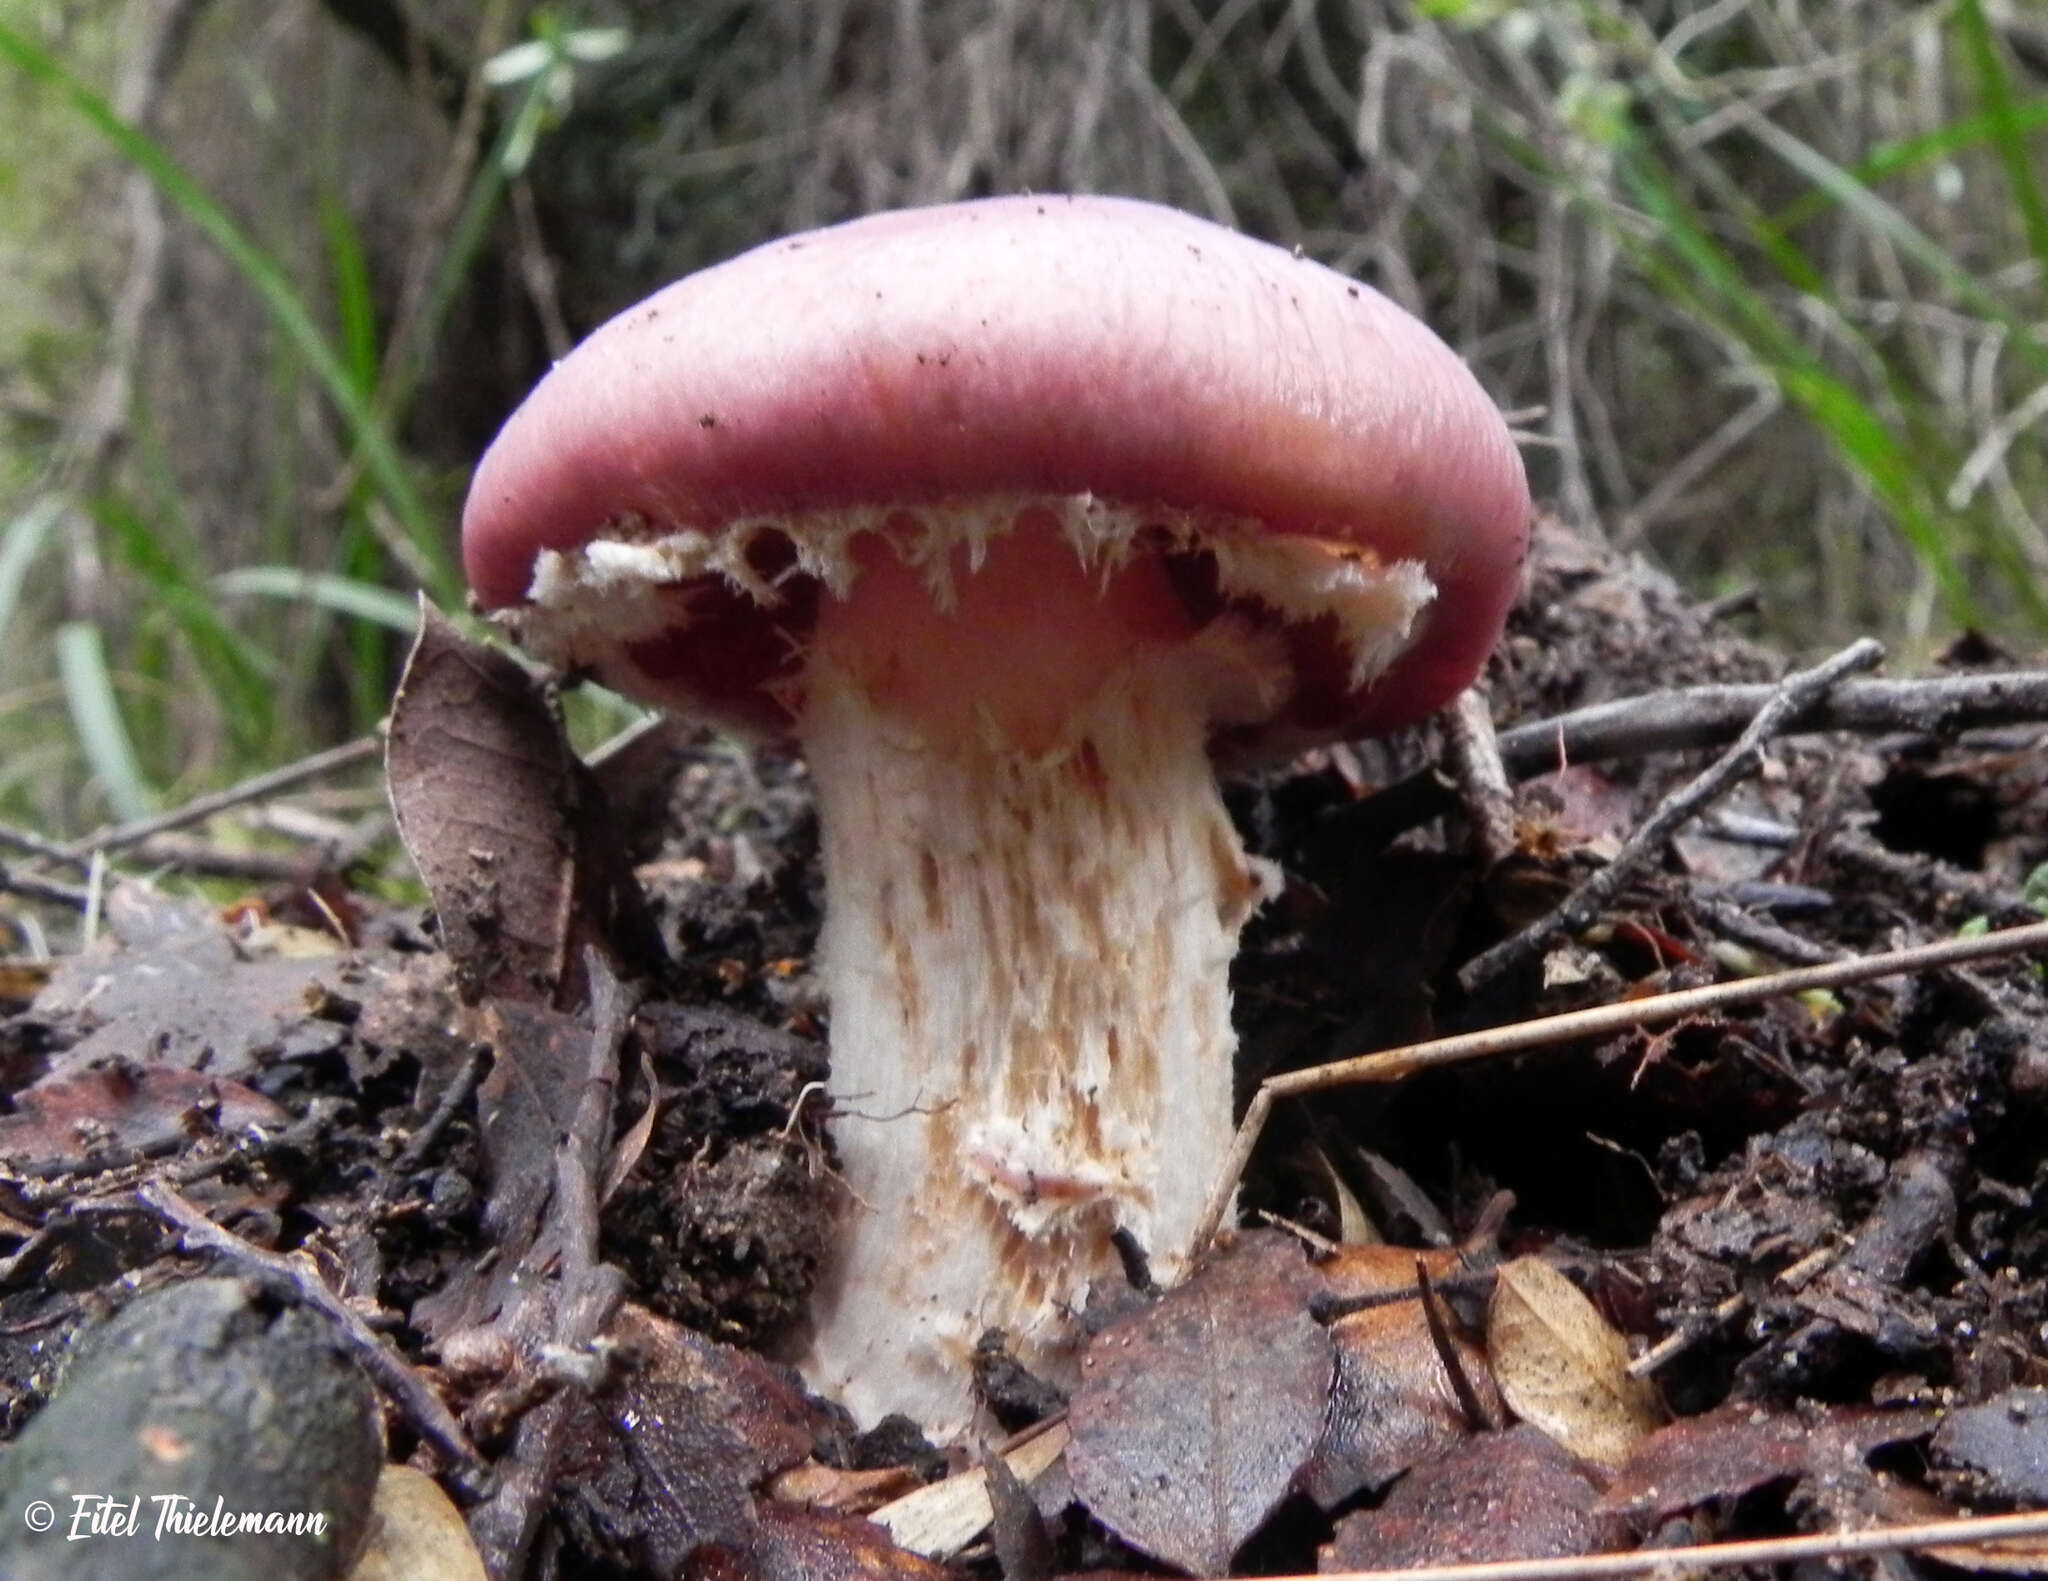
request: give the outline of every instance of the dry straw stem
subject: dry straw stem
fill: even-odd
[[[1775,1564],[1940,1547],[1977,1546],[1999,1541],[2048,1535],[2048,1512],[2029,1512],[2013,1515],[1959,1519],[1858,1531],[1586,1556],[1331,1573],[1316,1577],[1285,1577],[1278,1581],[1595,1581],[1599,1578],[1644,1575],[1674,1578],[1695,1570]]]
[[[1280,1099],[1350,1085],[1401,1080],[1419,1072],[1481,1058],[1525,1051],[1588,1036],[1604,1035],[1776,997],[1841,987],[1878,978],[2048,950],[2048,921],[2002,931],[1581,1010],[1396,1048],[1272,1077],[1259,1087],[1239,1128],[1215,1190],[1195,1230],[1194,1245],[1204,1246],[1220,1227],[1245,1166],[1274,1104]]]

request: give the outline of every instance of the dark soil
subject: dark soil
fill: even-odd
[[[1670,1410],[1978,1403],[2048,1379],[2048,999],[2039,966],[2008,961],[1871,984],[1281,1105],[1247,1177],[1240,1208],[1335,1237],[1354,1201],[1397,1243],[1457,1245],[1512,1195],[1500,1250],[1551,1255],[1638,1347],[1682,1335],[1654,1380]],[[157,1179],[257,1247],[299,1251],[457,1407],[487,1463],[513,1454],[523,1413],[554,1390],[458,1351],[524,1299],[506,1272],[549,1243],[548,1181],[590,1037],[587,1016],[460,1005],[428,919],[363,912],[357,951],[300,957],[288,938],[125,887],[106,940],[0,1028],[0,1065],[14,1106],[0,1139],[0,1436],[15,1436],[51,1395],[70,1335],[145,1289],[200,1271],[134,1189]],[[1777,966],[1800,945],[1820,956],[1894,948],[2031,915],[2021,889],[2048,857],[2048,728],[1786,739],[1712,820],[1691,825],[1592,930],[1473,997],[1456,986],[1461,963],[1551,907],[1706,757],[1668,754],[1566,769],[1517,789],[1517,854],[1479,873],[1452,818],[1373,843],[1354,837],[1363,797],[1436,757],[1434,730],[1316,753],[1232,787],[1229,801],[1250,846],[1284,865],[1289,887],[1248,929],[1234,973],[1243,1091],[1269,1074],[1424,1038]],[[800,760],[670,728],[597,771],[623,827],[666,832],[631,853],[675,970],[638,1009],[618,1053],[617,1125],[630,1166],[602,1208],[599,1256],[623,1274],[625,1299],[704,1337],[768,1351],[802,1312],[830,1225],[829,1153],[806,1087],[824,1080],[826,1016],[809,965],[821,901],[815,828]],[[1502,728],[1596,702],[1704,682],[1772,680],[1786,667],[1643,567],[1544,528],[1529,585],[1487,683]],[[607,1481],[603,1436],[586,1422],[542,1515],[555,1575],[653,1575],[648,1524],[625,1518],[647,1483]],[[763,1552],[854,1554],[835,1517],[746,1513],[786,1456],[762,1452],[721,1519],[774,1542],[721,1571],[707,1527],[666,1527],[664,1561],[704,1574],[779,1574]],[[829,1409],[810,1405],[797,1439],[840,1468],[942,1464],[911,1436],[856,1442]],[[1312,1569],[1332,1518],[1297,1499],[1243,1555],[1268,1569]],[[1051,1503],[1052,1566],[1151,1566],[1078,1511]],[[447,1469],[407,1409],[386,1406],[391,1457]],[[1755,1498],[1698,1517],[1701,1535],[1759,1521]],[[1997,1508],[1997,1487],[1957,1475],[1935,1491]],[[1725,922],[1728,908],[1780,934],[1777,957]],[[1763,1528],[1800,1519],[1782,1499]],[[1044,1403],[1014,1376],[1003,1392]]]

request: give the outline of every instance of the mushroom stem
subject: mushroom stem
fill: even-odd
[[[1232,1131],[1232,1035],[1228,970],[1241,925],[1269,890],[1266,865],[1244,854],[1216,790],[1206,745],[1210,719],[1252,691],[1269,659],[1226,618],[1193,630],[1150,561],[1104,576],[1047,562],[1043,540],[1021,532],[987,547],[989,564],[957,582],[950,614],[892,596],[890,566],[866,566],[852,602],[825,609],[806,672],[801,732],[819,800],[829,909],[819,953],[832,1008],[834,1127],[850,1215],[820,1289],[808,1377],[867,1423],[889,1410],[906,1411],[942,1441],[970,1424],[969,1355],[985,1328],[1004,1328],[1025,1365],[1072,1382],[1071,1319],[1098,1283],[1123,1278],[1114,1234],[1127,1230],[1163,1278],[1177,1275]],[[977,684],[959,680],[958,644],[972,647],[1023,583],[1034,601],[1056,599],[1073,629],[1027,638],[1001,674]],[[1054,713],[1037,688],[1042,670],[1069,690]]]

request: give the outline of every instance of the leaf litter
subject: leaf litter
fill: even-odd
[[[1021,1436],[1002,1461],[927,1444],[903,1423],[864,1434],[770,1359],[800,1319],[833,1226],[823,1009],[808,970],[819,914],[814,824],[801,764],[668,725],[594,767],[563,746],[547,687],[429,619],[391,727],[390,790],[408,852],[436,903],[426,917],[334,889],[307,945],[265,934],[266,896],[224,914],[118,880],[100,944],[26,980],[27,1007],[0,1024],[0,1433],[19,1432],[58,1384],[50,1359],[104,1307],[103,1290],[153,1286],[223,1263],[285,1268],[375,1317],[392,1457],[438,1473],[500,1581],[540,1574],[538,1555],[579,1573],[752,1577],[1282,1572],[1636,1548],[1674,1519],[1705,1537],[2021,1509],[2041,1502],[2040,1388],[2048,1384],[2048,996],[2033,965],[1999,961],[1626,1030],[1278,1105],[1238,1195],[1297,1230],[1229,1236],[1181,1288],[1085,1317],[1093,1338],[1066,1415]],[[1417,820],[1433,731],[1314,753],[1228,794],[1250,846],[1289,874],[1288,892],[1246,930],[1235,995],[1246,1082],[1374,1048],[1623,1000],[1770,967],[1861,954],[2032,917],[2048,860],[2048,736],[2020,677],[1988,723],[1917,712],[1859,684],[1857,709],[1889,707],[1896,727],[1768,743],[1758,770],[1523,971],[1466,992],[1457,969],[1598,874],[1714,741],[1682,687],[1769,682],[1784,669],[1637,564],[1540,530],[1530,586],[1486,682],[1504,724],[1606,710],[1604,762],[1555,755],[1514,792],[1514,850],[1475,867],[1455,826]],[[1061,1408],[1060,1395],[1007,1368],[999,1338],[977,1359],[1014,1424]],[[223,1226],[200,1254],[158,1211],[174,1198]],[[431,1426],[432,1395],[481,1459],[468,1467]],[[2038,1547],[1950,1561],[2036,1570]]]

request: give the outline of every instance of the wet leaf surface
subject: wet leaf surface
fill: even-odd
[[[1269,1232],[1249,1234],[1152,1307],[1115,1324],[1088,1345],[1069,1415],[1074,1438],[1067,1457],[1076,1495],[1101,1522],[1147,1553],[1197,1574],[1222,1574],[1236,1551],[1297,1484],[1318,1442],[1334,1363],[1330,1340],[1308,1311],[1319,1284],[1295,1242]]]

